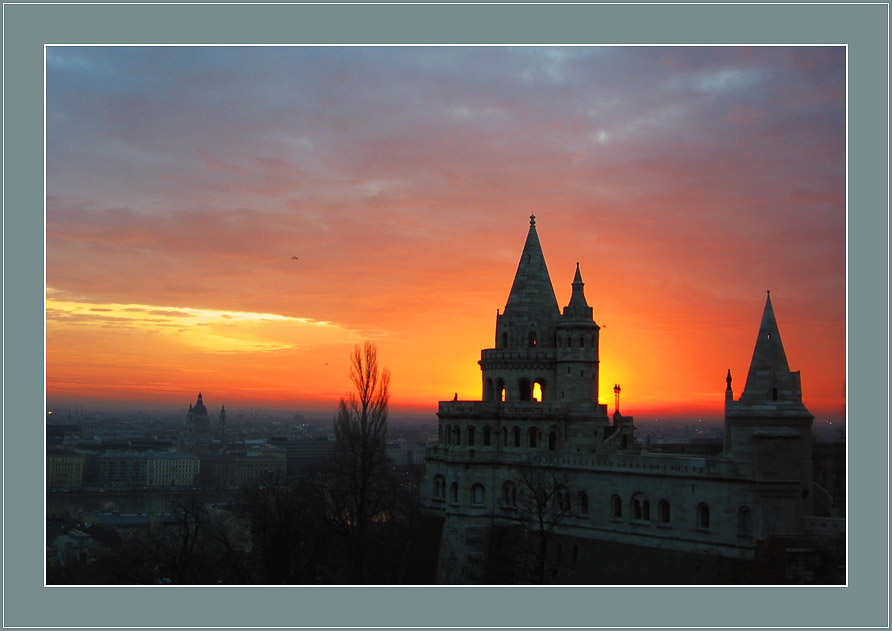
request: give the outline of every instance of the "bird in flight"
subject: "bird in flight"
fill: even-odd
[[[295,256],[292,256],[291,259],[294,260],[299,260],[299,257]]]

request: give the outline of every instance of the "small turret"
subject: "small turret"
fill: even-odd
[[[577,263],[569,303],[564,309],[556,334],[557,365],[556,370],[558,382],[557,392],[559,401],[582,403],[598,403],[599,368],[599,328],[593,318],[593,309],[588,305],[584,292],[584,285],[578,261]]]

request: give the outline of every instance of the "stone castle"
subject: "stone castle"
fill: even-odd
[[[439,583],[594,581],[583,557],[605,549],[659,550],[742,562],[753,559],[756,549],[770,538],[807,536],[814,527],[812,490],[811,431],[813,417],[802,403],[800,374],[789,369],[769,293],[743,392],[735,401],[729,371],[726,378],[724,444],[712,454],[667,453],[636,439],[633,419],[620,413],[618,403],[612,415],[599,400],[599,330],[586,299],[578,263],[568,305],[559,310],[533,217],[504,311],[496,319],[495,348],[481,350],[482,400],[439,402],[439,443],[429,450],[422,499],[426,513],[443,518],[438,567]],[[490,568],[501,563],[516,569],[508,578],[494,576]],[[614,553],[613,564],[629,563],[622,553]],[[835,528],[845,527],[843,520],[835,520]]]

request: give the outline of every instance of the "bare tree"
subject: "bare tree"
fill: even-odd
[[[326,580],[326,561],[329,548],[328,534],[323,516],[324,504],[319,493],[320,486],[312,475],[307,475],[298,480],[289,481],[279,472],[270,472],[258,480],[254,486],[241,490],[242,509],[252,544],[252,550],[256,558],[261,582],[272,584],[311,584]]]
[[[516,521],[522,526],[524,532],[519,543],[519,557],[525,561],[527,571],[532,574],[538,583],[545,583],[548,572],[557,570],[562,564],[561,556],[555,547],[550,546],[555,534],[555,530],[565,518],[571,514],[570,493],[569,488],[572,482],[571,476],[565,471],[557,468],[547,467],[533,461],[516,469],[520,490],[517,497]]]
[[[329,496],[333,522],[345,541],[351,569],[350,582],[361,583],[366,581],[366,562],[370,529],[376,520],[386,519],[386,503],[388,496],[388,479],[392,474],[392,467],[386,452],[387,424],[390,374],[388,370],[379,368],[376,345],[367,340],[362,346],[356,346],[351,357],[350,377],[356,391],[340,399],[334,426],[336,442],[334,456],[335,471]]]

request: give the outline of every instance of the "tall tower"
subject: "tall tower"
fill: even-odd
[[[599,370],[599,327],[593,319],[593,309],[587,303],[584,293],[584,282],[577,262],[569,304],[564,308],[561,320],[557,328],[556,343],[557,363],[556,367],[558,400],[573,403],[598,403]]]
[[[539,395],[543,401],[554,400],[556,387],[554,358],[555,354],[556,329],[560,318],[560,313],[536,229],[535,216],[531,215],[528,234],[504,311],[496,317],[496,348],[482,350],[480,364],[483,374],[483,400],[528,401]]]
[[[778,534],[793,534],[798,530],[799,516],[812,514],[812,496],[811,428],[814,417],[803,404],[799,371],[790,371],[769,292],[766,301],[752,358],[743,392],[738,400],[734,401],[729,370],[726,383],[724,456],[747,464],[756,480],[760,481],[771,499],[765,502],[765,519]]]
[[[226,419],[225,406],[221,404],[221,409],[219,414],[217,432],[217,438],[221,443],[225,442],[225,435]]]

